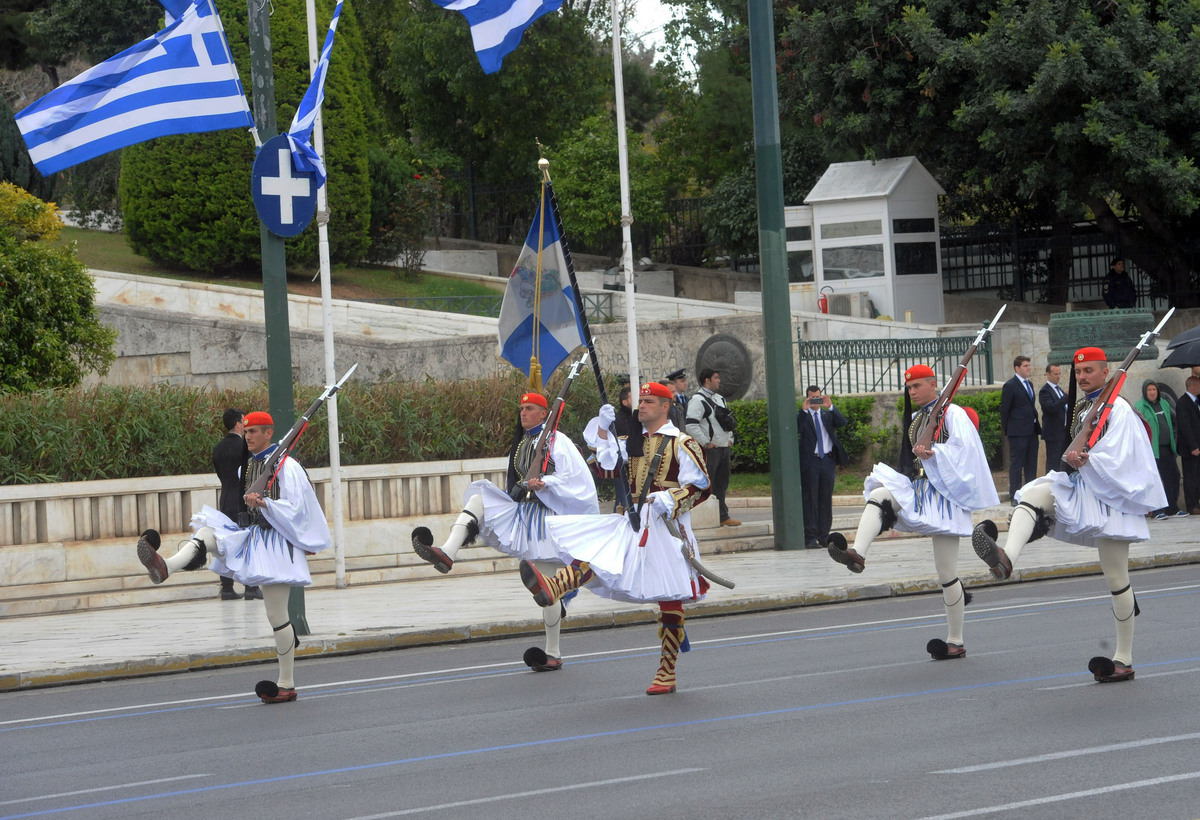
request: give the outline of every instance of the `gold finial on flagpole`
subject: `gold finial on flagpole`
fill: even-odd
[[[549,161],[544,156],[543,147],[539,140],[535,139],[535,143],[538,149],[539,159],[537,165],[542,174],[543,180],[545,182],[550,182],[550,179],[548,171],[549,165]]]

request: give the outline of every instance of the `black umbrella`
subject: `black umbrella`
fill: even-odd
[[[1200,366],[1200,338],[1180,345],[1171,349],[1169,354],[1160,366],[1160,369],[1168,367],[1188,368]]]
[[[1173,349],[1190,342],[1200,341],[1200,326],[1191,329],[1175,335],[1167,346],[1167,349]]]

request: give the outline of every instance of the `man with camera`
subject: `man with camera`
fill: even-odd
[[[692,396],[688,404],[685,432],[703,446],[706,456],[707,470],[711,483],[711,495],[718,500],[721,526],[740,526],[741,522],[730,517],[725,498],[730,478],[730,455],[736,424],[732,413],[728,408],[724,396],[719,393],[720,373],[712,368],[705,368],[699,372],[700,390]]]
[[[807,388],[804,406],[797,418],[802,482],[805,541],[806,549],[822,549],[826,547],[832,524],[832,498],[837,466],[846,464],[847,454],[837,435],[837,430],[849,424],[845,416],[832,406],[830,397],[822,394],[819,387],[812,385]]]

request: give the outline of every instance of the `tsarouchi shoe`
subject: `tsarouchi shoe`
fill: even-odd
[[[562,669],[563,665],[561,658],[549,656],[543,649],[533,647],[525,651],[523,658],[524,663],[536,672],[558,671]]]
[[[162,543],[158,532],[152,529],[147,529],[141,535],[136,546],[137,557],[147,570],[152,583],[161,584],[167,578],[168,572],[164,559],[157,553]]]
[[[255,687],[255,694],[261,699],[263,703],[270,704],[291,702],[297,699],[297,691],[293,688],[280,688],[275,682],[267,681],[260,681]]]
[[[1011,577],[1013,567],[1011,561],[1003,549],[997,544],[998,530],[994,522],[985,519],[974,528],[972,535],[972,544],[977,556],[988,565],[993,576],[1000,580],[1004,580]]]
[[[412,532],[412,545],[415,552],[424,560],[433,565],[437,571],[444,574],[449,573],[454,563],[441,549],[433,546],[433,537],[431,531],[425,527],[415,527]]]
[[[830,557],[837,562],[844,565],[853,573],[862,573],[865,567],[865,559],[853,549],[848,547],[845,536],[836,532],[830,534],[827,544],[827,550]]]
[[[1106,657],[1098,656],[1089,660],[1088,671],[1092,673],[1096,682],[1120,682],[1134,679],[1135,673],[1131,666],[1116,662]]]
[[[556,598],[551,588],[542,574],[533,564],[526,560],[522,560],[519,565],[519,572],[522,582],[533,595],[535,602],[542,607],[549,607],[555,602]]]
[[[961,644],[949,643],[940,639],[932,639],[927,643],[926,650],[934,660],[944,660],[964,658],[966,655],[965,647]]]

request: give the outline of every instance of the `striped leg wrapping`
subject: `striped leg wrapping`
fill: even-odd
[[[560,600],[566,595],[591,580],[594,574],[586,562],[578,562],[567,566],[560,570],[553,576],[545,579],[552,592],[554,601]]]
[[[654,686],[673,687],[676,683],[675,667],[684,631],[684,616],[682,612],[660,612],[658,614],[659,627],[658,633],[662,646],[662,651],[659,669],[653,680]]]

